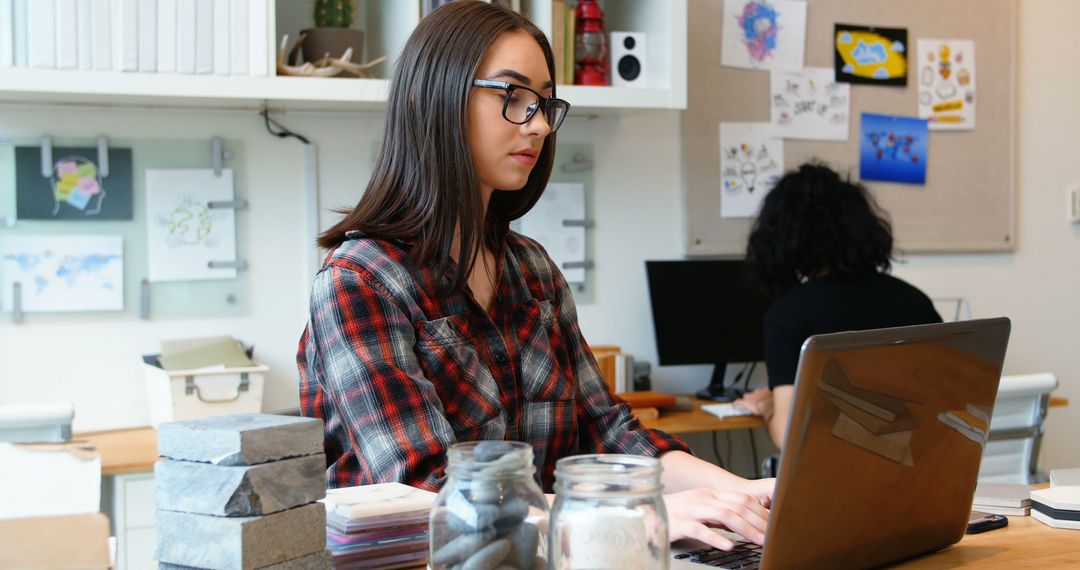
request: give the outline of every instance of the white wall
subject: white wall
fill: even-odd
[[[68,398],[77,403],[76,431],[146,424],[147,419],[138,354],[154,351],[162,338],[227,333],[257,344],[257,355],[272,368],[265,409],[284,408],[296,404],[294,352],[306,313],[307,278],[303,264],[310,237],[303,233],[303,156],[299,143],[269,137],[254,112],[58,109],[46,107],[0,106],[0,138],[55,132],[91,137],[103,132],[115,137],[194,138],[218,134],[243,141],[248,181],[251,275],[250,317],[239,319],[140,321],[28,319],[22,326],[0,318],[0,404]],[[1059,375],[1061,395],[1072,399],[1072,407],[1051,410],[1044,454],[1045,467],[1080,466],[1080,452],[1070,441],[1070,434],[1080,431],[1080,364],[1074,353],[1080,315],[1080,227],[1064,222],[1065,185],[1079,181],[1074,132],[1080,132],[1080,111],[1073,103],[1080,92],[1080,77],[1062,70],[1061,59],[1045,55],[1077,52],[1080,44],[1068,24],[1080,18],[1080,3],[1069,0],[1020,0],[1020,36],[1018,249],[1015,254],[911,256],[894,271],[935,296],[964,296],[970,300],[975,316],[1007,315],[1013,319],[1013,335],[1005,370],[1009,373],[1050,371]],[[560,140],[594,144],[595,269],[594,289],[578,307],[585,336],[595,344],[621,344],[626,351],[656,362],[643,260],[680,257],[683,232],[678,113],[650,112],[619,117],[568,121]],[[362,190],[382,128],[380,114],[293,114],[280,117],[285,124],[317,141],[320,148],[320,174],[325,208],[351,205]],[[654,370],[656,388],[676,392],[694,391],[707,381],[709,367],[673,367]],[[55,349],[57,338],[80,338],[83,342],[62,352]],[[335,217],[324,212],[323,225]]]

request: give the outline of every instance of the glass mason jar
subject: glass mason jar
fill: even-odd
[[[430,569],[435,570],[466,568],[514,568],[520,570],[541,570],[545,567],[546,539],[545,533],[548,517],[548,502],[534,478],[533,452],[531,446],[520,442],[498,441],[455,443],[448,452],[447,480],[437,497],[430,516]]]
[[[669,564],[669,536],[667,515],[662,496],[661,467],[659,459],[641,456],[609,454],[573,456],[561,459],[556,463],[555,479],[556,498],[551,512],[549,542],[550,546],[549,567],[554,570],[591,570],[595,569],[642,570],[667,569]]]

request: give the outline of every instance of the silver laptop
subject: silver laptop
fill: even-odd
[[[1010,331],[1008,318],[990,319],[821,335],[809,338],[802,347],[794,396],[764,548],[743,543],[732,554],[707,548],[700,544],[675,544],[672,570],[715,568],[809,568],[872,567],[938,550],[959,541],[965,532]]]

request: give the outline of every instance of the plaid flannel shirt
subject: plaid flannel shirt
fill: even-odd
[[[332,252],[313,283],[309,321],[299,343],[300,399],[304,415],[324,419],[328,487],[338,487],[395,481],[436,491],[444,483],[448,447],[458,441],[515,439],[533,445],[537,480],[550,493],[555,462],[561,457],[585,453],[624,453],[654,456],[669,450],[689,450],[681,440],[662,432],[643,428],[625,402],[610,392],[579,329],[571,290],[540,244],[504,227],[497,231],[493,243],[500,278],[490,314],[467,294],[438,292],[450,275],[430,268],[414,268],[407,259],[410,241],[377,239],[354,233]]]

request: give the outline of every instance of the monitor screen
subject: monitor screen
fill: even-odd
[[[646,261],[654,327],[660,365],[707,364],[763,361],[763,320],[770,303],[769,298],[749,284],[745,262],[741,260],[680,260],[676,261]]]

